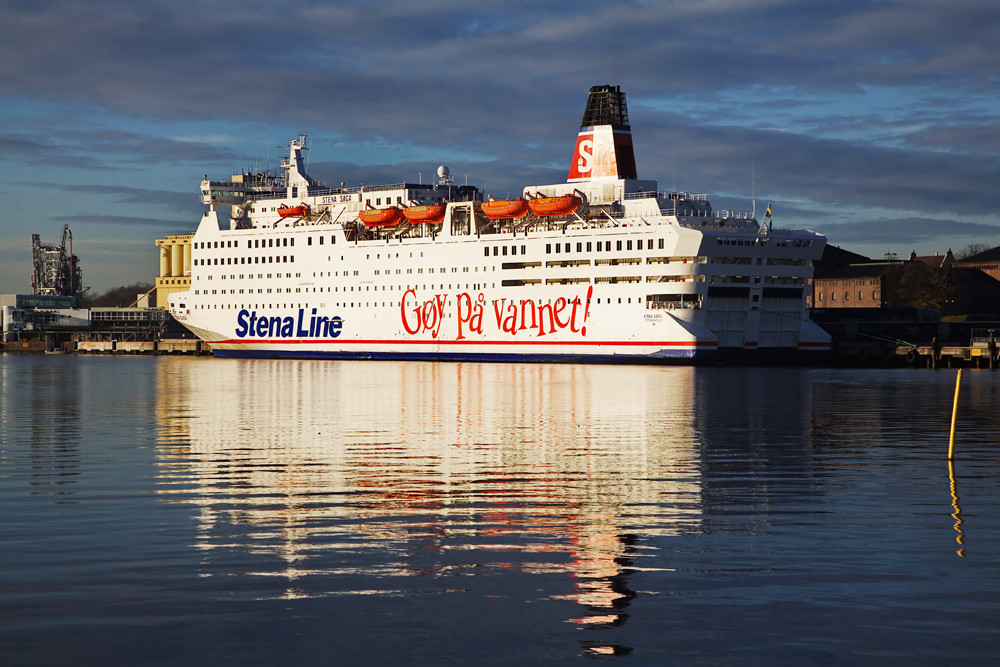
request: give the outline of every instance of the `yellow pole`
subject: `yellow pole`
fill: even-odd
[[[953,460],[954,440],[960,389],[962,374],[962,369],[958,369],[957,375],[952,416],[951,423],[948,459],[949,461]]]

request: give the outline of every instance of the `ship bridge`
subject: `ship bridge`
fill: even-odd
[[[287,191],[283,180],[266,173],[248,171],[241,174],[234,174],[231,180],[223,181],[203,180],[201,184],[201,198],[203,204],[213,206],[240,206],[248,201],[261,197],[280,196]]]

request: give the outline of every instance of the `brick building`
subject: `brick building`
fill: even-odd
[[[1000,246],[977,254],[960,261],[955,262],[956,268],[969,269],[974,269],[982,272],[990,276],[995,280],[1000,281]]]
[[[883,301],[893,268],[898,269],[903,263],[899,261],[888,261],[876,262],[870,261],[854,263],[832,269],[820,276],[814,277],[811,295],[807,299],[809,308],[881,308],[887,304]]]
[[[889,257],[879,262],[829,245],[829,251],[816,263],[808,304],[812,309],[913,308],[937,309],[943,315],[1000,312],[1000,247],[981,253],[961,262],[956,261],[951,251],[928,256],[918,256],[913,251],[905,261]]]

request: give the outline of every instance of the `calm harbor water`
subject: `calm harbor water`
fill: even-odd
[[[955,376],[953,371],[629,367],[525,364],[251,361],[153,357],[0,356],[0,665],[127,664],[531,664],[605,660],[636,664],[995,664],[1000,652],[1000,373],[965,371],[953,466],[946,459]]]

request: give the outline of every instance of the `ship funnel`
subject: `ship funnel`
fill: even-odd
[[[568,182],[583,181],[599,178],[637,179],[634,154],[625,96],[619,86],[603,85],[591,87],[568,176]]]

